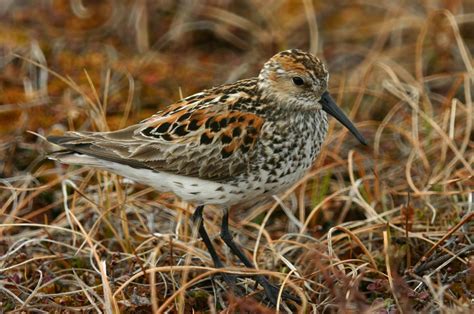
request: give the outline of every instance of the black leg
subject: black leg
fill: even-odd
[[[202,205],[201,205],[196,208],[194,214],[193,212],[192,219],[193,223],[197,224],[199,233],[204,243],[210,254],[214,264],[216,268],[222,268],[225,266],[224,265],[220,259],[208,235],[204,226],[203,219],[202,215],[204,206]]]
[[[221,237],[226,244],[230,249],[233,254],[237,256],[244,265],[249,268],[256,268],[253,264],[239,247],[233,240],[233,236],[231,234],[229,230],[228,218],[228,208],[224,209],[224,214],[222,220]],[[261,275],[257,275],[256,280],[264,289],[266,295],[273,304],[276,305],[279,291],[279,287],[271,284],[267,278]],[[283,295],[285,298],[300,302],[299,298],[293,296],[283,291]]]
[[[201,205],[196,208],[194,214],[193,212],[192,219],[193,223],[198,224],[198,230],[201,237],[212,258],[215,268],[223,268],[224,266],[215,249],[208,235],[204,226],[202,213],[205,206]],[[235,280],[234,276],[227,274],[223,273],[222,276],[226,283],[234,288],[234,290],[237,290],[235,286]]]
[[[226,244],[230,249],[233,254],[237,256],[246,267],[251,268],[256,268],[253,264],[241,250],[238,246],[233,240],[233,236],[231,234],[229,230],[228,219],[228,209],[224,209],[224,214],[222,220],[221,237]]]

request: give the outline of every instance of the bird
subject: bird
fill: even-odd
[[[345,126],[362,144],[367,145],[367,141],[337,105],[328,92],[329,73],[324,63],[311,53],[297,49],[289,49],[278,53],[265,62],[257,76],[210,88],[184,98],[139,123],[118,130],[105,132],[69,132],[62,136],[48,136],[47,141],[62,146],[62,150],[50,154],[49,158],[65,164],[76,164],[106,170],[152,187],[158,191],[173,193],[183,200],[196,206],[192,218],[216,268],[225,268],[203,225],[203,210],[206,205],[214,205],[223,209],[220,237],[233,254],[248,268],[256,267],[234,240],[229,228],[229,211],[232,206],[270,197],[288,189],[308,172],[320,152],[321,146],[328,132],[328,115],[332,116]],[[257,275],[255,281],[263,287],[265,294],[272,304],[276,304],[279,288],[271,283],[265,276]],[[235,277],[222,273],[224,280],[234,287]],[[285,292],[283,296],[293,300],[298,299]]]

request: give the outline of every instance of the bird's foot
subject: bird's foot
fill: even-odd
[[[245,295],[244,291],[237,285],[237,276],[233,274],[225,273],[219,273],[218,276],[220,276],[224,281],[227,285],[233,292],[236,296],[241,297]]]
[[[267,297],[272,304],[276,306],[281,288],[280,286],[274,285],[265,277],[263,276],[258,276],[257,275],[256,280],[264,289],[266,297]],[[291,300],[299,304],[301,303],[301,299],[299,297],[292,295],[289,293],[285,291],[283,291],[281,296],[283,300]]]

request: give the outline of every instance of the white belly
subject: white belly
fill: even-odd
[[[233,185],[190,177],[172,174],[160,171],[154,171],[146,169],[138,169],[125,165],[113,162],[102,160],[89,156],[78,154],[70,154],[59,159],[59,161],[69,164],[76,164],[85,165],[106,170],[128,178],[132,180],[152,187],[161,192],[171,192],[175,194],[185,201],[201,205],[212,204],[229,206],[240,202],[248,196],[237,187]]]

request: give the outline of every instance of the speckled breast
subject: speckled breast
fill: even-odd
[[[263,126],[261,139],[258,143],[247,173],[237,177],[235,181],[241,187],[250,191],[255,191],[255,194],[275,194],[283,191],[288,188],[305,175],[320,152],[321,145],[325,138],[328,126],[326,113],[322,111],[316,112],[302,112],[292,114],[285,120],[281,119],[267,123]]]

